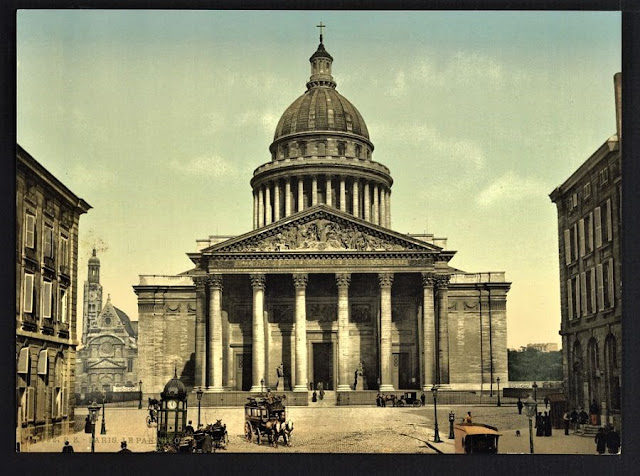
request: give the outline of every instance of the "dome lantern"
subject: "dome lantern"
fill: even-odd
[[[327,87],[334,88],[338,85],[334,80],[331,74],[331,69],[333,58],[326,50],[323,44],[323,36],[321,32],[320,37],[320,43],[316,51],[309,59],[311,66],[311,74],[309,82],[307,84],[307,90],[316,87]],[[321,23],[317,26],[322,29],[325,26]]]

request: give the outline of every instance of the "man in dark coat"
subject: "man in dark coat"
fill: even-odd
[[[69,441],[65,441],[62,451],[62,453],[74,453],[74,449],[72,445],[70,445]]]
[[[211,453],[212,451],[212,439],[209,433],[205,432],[202,443],[202,453]]]
[[[597,403],[595,399],[594,399],[591,404],[589,408],[590,417],[591,423],[591,425],[596,425],[598,424],[598,420],[599,408]]]
[[[537,416],[536,417],[536,435],[537,437],[542,436],[544,436],[544,424],[543,419],[542,412],[538,412]]]
[[[422,407],[423,406],[425,406],[425,402],[426,398],[424,392],[422,392],[420,398]]]
[[[126,441],[122,441],[121,444],[121,450],[117,453],[132,453],[132,451],[127,448],[127,443]]]
[[[520,398],[521,397],[518,397],[517,406],[519,414],[522,414],[522,410],[524,405]]]
[[[579,421],[580,425],[584,425],[588,423],[589,422],[589,418],[588,414],[582,408],[579,414]]]
[[[550,401],[548,397],[549,396],[545,396],[543,402],[544,400],[545,408],[549,408],[548,407]]]
[[[606,443],[606,436],[604,432],[604,428],[600,427],[597,434],[596,433],[595,439],[596,447],[598,454],[603,454],[605,453]]]
[[[565,435],[569,435],[569,427],[570,421],[569,412],[567,411],[565,411],[563,415],[564,433]]]
[[[570,422],[571,422],[573,426],[574,432],[578,430],[578,413],[574,407],[570,415]]]
[[[609,454],[618,454],[620,446],[620,436],[618,432],[611,426],[608,433],[606,435],[606,444]]]
[[[547,436],[552,436],[552,424],[551,415],[549,415],[545,410],[543,418],[544,436],[549,437]]]

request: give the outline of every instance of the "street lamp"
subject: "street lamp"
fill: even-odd
[[[435,425],[434,442],[437,443],[441,443],[442,441],[439,436],[439,432],[437,416],[437,388],[434,384],[431,390],[431,391],[433,395],[434,407]]]
[[[91,452],[94,453],[95,451],[95,424],[97,420],[97,415],[100,410],[100,406],[95,401],[88,406],[89,414],[91,425],[91,433],[92,437],[91,444]]]
[[[203,397],[203,392],[201,387],[200,386],[196,392],[196,393],[198,404],[198,422],[197,426],[199,429],[200,425],[201,405],[202,395]]]
[[[455,418],[455,414],[452,412],[450,412],[449,415],[450,430],[448,439],[455,439],[453,426]]]
[[[536,403],[535,410],[537,415],[537,390],[538,386],[535,380],[532,385],[533,393],[533,399]]]
[[[497,377],[497,398],[498,398],[497,402],[497,406],[499,407],[501,406],[500,393],[500,377]]]
[[[525,400],[524,404],[529,421],[530,450],[530,454],[534,453],[533,437],[532,432],[532,419],[536,414],[536,401],[529,395],[527,399]]]
[[[103,391],[102,398],[102,417],[101,430],[100,434],[103,435],[107,433],[106,429],[105,420],[105,401],[106,395]]]
[[[139,402],[138,409],[142,409],[142,382],[140,379],[139,384]]]

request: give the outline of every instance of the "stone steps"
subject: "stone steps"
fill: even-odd
[[[317,401],[315,402],[312,401],[312,396],[313,392],[309,392],[308,400],[309,406],[314,407],[332,407],[337,405],[337,395],[336,391],[324,391],[324,398],[321,400],[318,395]]]
[[[581,428],[574,434],[585,437],[595,438],[596,433],[597,434],[600,427],[596,425],[592,425],[586,424],[585,425],[581,425]]]

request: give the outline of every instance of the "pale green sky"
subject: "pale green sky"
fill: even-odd
[[[357,107],[366,121],[375,150],[372,158],[388,166],[394,179],[391,205],[393,229],[400,232],[428,232],[448,239],[448,248],[459,251],[450,264],[468,272],[505,271],[512,287],[508,297],[508,347],[537,342],[560,342],[560,324],[556,209],[547,196],[615,131],[613,74],[621,70],[620,12],[301,12],[20,10],[18,16],[17,141],[64,184],[94,207],[80,222],[80,294],[92,245],[103,243],[101,281],[115,305],[137,320],[137,302],[132,287],[140,274],[173,274],[191,268],[185,253],[195,250],[195,240],[213,234],[241,234],[252,228],[252,198],[249,183],[253,169],[270,159],[268,150],[279,116],[304,90],[309,74],[309,58],[318,45],[317,23],[325,22],[325,46],[334,59],[333,72],[339,91]]]

